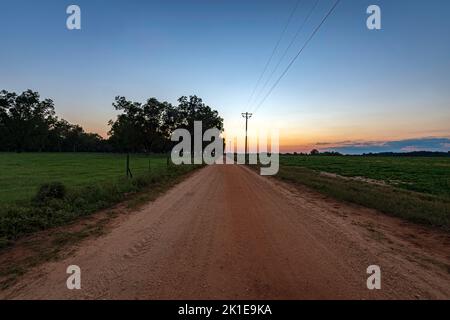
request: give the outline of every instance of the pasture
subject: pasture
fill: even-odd
[[[153,198],[176,182],[181,176],[198,167],[193,165],[174,166],[167,162],[167,155],[130,155],[130,168],[133,175],[132,179],[126,178],[126,155],[120,154],[72,153],[0,153],[0,248],[7,245],[22,235],[68,223],[79,217],[85,216],[104,208],[109,207],[128,198],[131,195],[145,190],[142,196],[147,199]]]
[[[301,156],[285,155],[280,157],[280,170],[277,177],[295,184],[301,184],[335,198],[373,208],[385,213],[418,223],[441,227],[450,231],[450,157],[403,157],[339,156]]]
[[[450,157],[397,157],[353,156],[281,156],[280,161],[281,166],[296,166],[314,170],[320,172],[326,172],[335,174],[346,177],[359,177],[371,179],[385,184],[403,189],[450,198]]]
[[[122,154],[88,153],[0,153],[0,205],[26,201],[32,198],[40,185],[57,181],[62,183],[70,189],[83,187],[99,183],[113,182],[125,176],[126,164],[126,155]],[[135,177],[149,172],[149,161],[150,163],[150,172],[157,174],[164,172],[167,168],[165,155],[132,155],[130,157],[130,169]]]

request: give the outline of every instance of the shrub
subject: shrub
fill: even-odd
[[[138,176],[132,180],[128,179],[123,179],[90,185],[83,187],[66,189],[62,183],[56,182],[41,185],[34,199],[35,203],[29,202],[21,204],[0,206],[0,249],[10,244],[21,236],[30,233],[48,228],[65,224],[79,217],[88,215],[98,210],[119,202],[125,199],[127,195],[144,189],[147,187],[161,183],[166,183],[173,182],[175,178],[195,168],[186,166],[183,170],[174,170],[169,173],[160,173],[157,175],[150,175]]]
[[[48,183],[42,184],[39,188],[37,193],[35,197],[35,201],[40,202],[46,202],[52,199],[62,199],[65,197],[66,193],[66,187],[60,182],[51,182],[53,183]]]

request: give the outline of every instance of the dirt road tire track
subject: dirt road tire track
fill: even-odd
[[[200,170],[156,200],[128,217],[124,222],[104,236],[83,242],[73,255],[60,261],[47,263],[29,272],[14,286],[0,293],[0,298],[55,299],[331,299],[450,298],[449,254],[450,242],[448,234],[409,224],[365,208],[339,202],[311,191],[259,176],[253,171],[239,165],[214,165]],[[66,289],[66,267],[73,264],[80,266],[82,271],[82,289],[73,291]],[[374,263],[382,268],[382,289],[370,291],[366,286],[366,268]]]

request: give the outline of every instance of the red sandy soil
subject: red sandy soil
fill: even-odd
[[[337,201],[305,188],[292,186],[271,178],[263,177],[245,167],[236,165],[213,165],[201,169],[154,201],[145,205],[135,213],[129,215],[105,235],[79,243],[71,255],[55,262],[47,262],[29,271],[14,285],[0,292],[0,298],[31,299],[450,299],[450,236],[444,232],[408,223],[366,208]],[[366,269],[370,265],[378,265],[381,269],[381,290],[368,290]],[[81,268],[81,290],[68,290],[66,268],[74,264]]]

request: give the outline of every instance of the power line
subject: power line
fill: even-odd
[[[253,112],[256,112],[259,108],[265,101],[275,88],[288,71],[293,64],[301,54],[309,43],[314,37],[324,23],[335,9],[340,2],[340,0],[336,0],[334,4],[324,17],[320,23],[314,30],[303,46],[298,53],[294,57],[280,76],[270,89],[263,99],[257,106]]]
[[[264,75],[274,56],[289,25],[301,1],[302,0],[297,0],[296,4],[292,10],[290,14],[286,24],[270,56],[263,70],[263,71],[258,79],[256,84],[253,90],[247,103],[248,104],[250,104],[259,85]]]
[[[296,33],[292,39],[288,46],[285,50],[283,54],[267,79],[259,93],[256,97],[256,101],[258,101],[260,96],[265,90],[268,84],[277,70],[281,63],[284,59],[292,46],[298,37],[311,16],[313,12],[317,6],[319,0],[316,0],[314,4],[308,13],[305,19],[302,24],[298,28]]]

